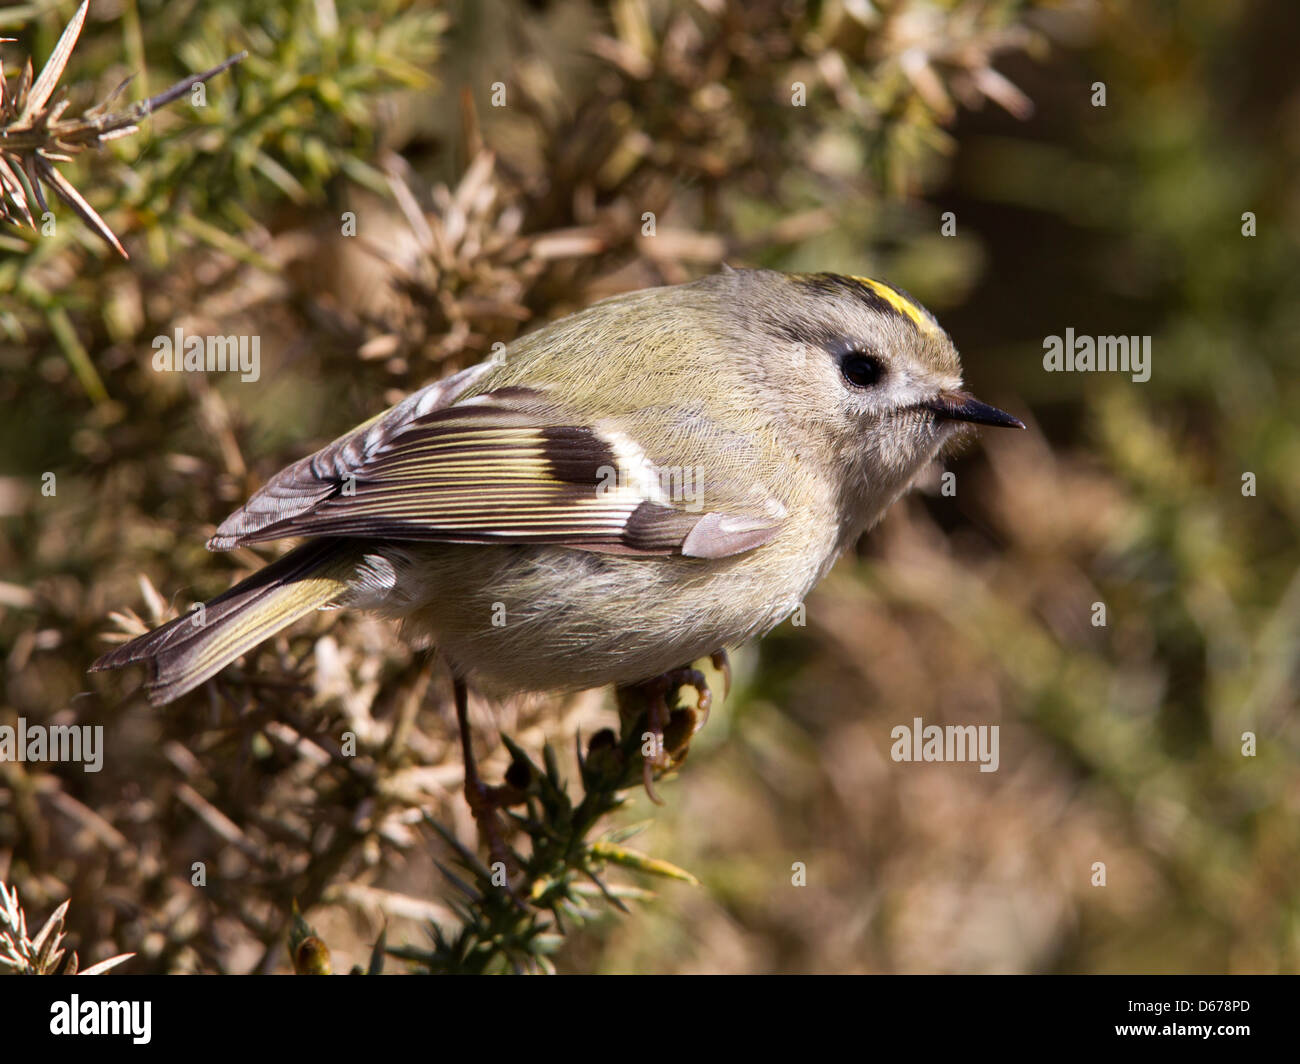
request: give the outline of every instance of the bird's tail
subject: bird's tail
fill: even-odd
[[[151,703],[160,704],[172,701],[201,684],[234,659],[309,612],[338,603],[348,589],[349,577],[355,573],[362,554],[350,541],[325,539],[309,542],[270,564],[197,610],[176,619],[105,654],[92,664],[91,672],[117,668],[138,662],[147,662],[151,671],[147,689]]]

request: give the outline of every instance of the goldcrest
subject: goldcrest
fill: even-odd
[[[571,690],[640,682],[764,634],[793,612],[841,553],[878,520],[927,464],[968,424],[1023,427],[1017,419],[965,393],[957,350],[935,319],[902,291],[880,280],[836,275],[728,270],[693,282],[618,295],[519,338],[503,354],[428,386],[281,472],[219,526],[207,545],[216,550],[292,537],[307,541],[207,604],[200,616],[182,616],[100,657],[94,670],[148,662],[150,700],[165,703],[195,688],[246,651],[312,610],[339,607],[373,610],[435,644],[459,676],[486,693]]]

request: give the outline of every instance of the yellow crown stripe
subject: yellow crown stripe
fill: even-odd
[[[931,333],[937,331],[935,325],[926,312],[887,284],[873,279],[859,276],[852,276],[851,279],[869,288],[898,311],[911,319],[918,328],[924,332]]]

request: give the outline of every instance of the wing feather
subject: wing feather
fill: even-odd
[[[285,468],[219,527],[208,546],[213,549],[288,537],[360,537],[469,543],[548,543],[616,553],[720,557],[753,549],[777,535],[781,521],[768,515],[689,512],[664,495],[656,469],[638,445],[625,437],[579,424],[574,415],[539,392],[518,388],[497,389],[458,403],[454,400],[473,383],[475,368],[412,396],[311,456]]]

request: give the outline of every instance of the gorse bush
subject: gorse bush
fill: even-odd
[[[1295,753],[1298,396],[1290,341],[1294,299],[1293,143],[1265,118],[1264,85],[1237,73],[1280,3],[1235,21],[1208,3],[1174,16],[1155,4],[955,3],[422,2],[91,3],[58,81],[64,123],[94,110],[124,114],[180,83],[186,90],[121,136],[54,161],[53,223],[8,196],[0,247],[0,650],[0,721],[105,726],[104,769],[0,761],[0,874],[34,909],[59,912],[84,957],[134,953],[124,970],[244,972],[290,968],[287,941],[327,944],[333,971],[1281,969],[1295,966],[1296,849],[1286,790]],[[737,679],[654,809],[640,790],[637,716],[605,694],[472,705],[485,776],[511,792],[509,884],[477,842],[463,802],[449,678],[428,653],[368,616],[323,614],[294,626],[171,707],[149,708],[131,675],[85,675],[103,649],[225,589],[266,557],[202,549],[210,530],[274,472],[417,387],[603,295],[710,273],[724,263],[887,276],[934,309],[961,349],[976,393],[1035,412],[1031,431],[955,458],[956,496],[930,489],[904,502],[807,603],[807,627],[785,626],[736,662]],[[1065,330],[1152,336],[1153,374],[1147,384],[1042,372],[1042,338]],[[913,720],[1003,725],[999,773],[891,762],[890,728]],[[68,2],[0,10],[6,101],[28,98],[78,5]],[[258,378],[156,371],[155,339],[182,333],[260,338]],[[1296,98],[1295,75],[1261,59],[1283,99]],[[0,142],[5,163],[33,150]]]

